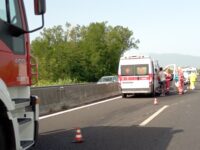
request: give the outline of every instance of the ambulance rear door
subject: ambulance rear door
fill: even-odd
[[[121,61],[124,62],[120,64],[119,73],[119,78],[122,91],[122,93],[132,94],[137,93],[151,93],[152,91],[152,86],[150,86],[150,81],[152,84],[152,73],[151,74],[148,72],[152,72],[152,69],[151,61],[146,59],[135,59],[137,60],[125,61]]]

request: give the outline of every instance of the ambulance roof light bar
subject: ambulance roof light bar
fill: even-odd
[[[122,59],[137,59],[150,58],[150,56],[140,55],[132,55],[130,56],[123,56]]]

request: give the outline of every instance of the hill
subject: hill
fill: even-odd
[[[179,66],[188,66],[200,68],[200,56],[194,56],[179,54],[166,53],[166,54],[150,53],[149,55],[158,60],[160,65],[163,66],[167,65],[168,64],[177,64]]]

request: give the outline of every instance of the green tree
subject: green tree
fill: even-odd
[[[106,22],[92,23],[87,26],[81,26],[79,25],[73,26],[67,22],[64,30],[61,26],[56,26],[47,29],[45,28],[41,34],[41,36],[32,41],[32,52],[39,60],[39,79],[42,80],[56,81],[60,80],[69,79],[76,81],[83,82],[83,81],[92,82],[97,81],[101,76],[106,75],[117,74],[118,62],[121,54],[127,50],[131,48],[136,48],[139,41],[134,39],[133,32],[128,29],[121,26],[108,26]]]

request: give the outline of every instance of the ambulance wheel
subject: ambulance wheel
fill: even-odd
[[[126,98],[127,96],[128,95],[123,93],[122,96],[122,98]]]
[[[152,97],[155,97],[156,96],[156,92],[153,90],[151,94]]]
[[[6,145],[5,136],[2,124],[0,124],[0,150],[6,150]]]

